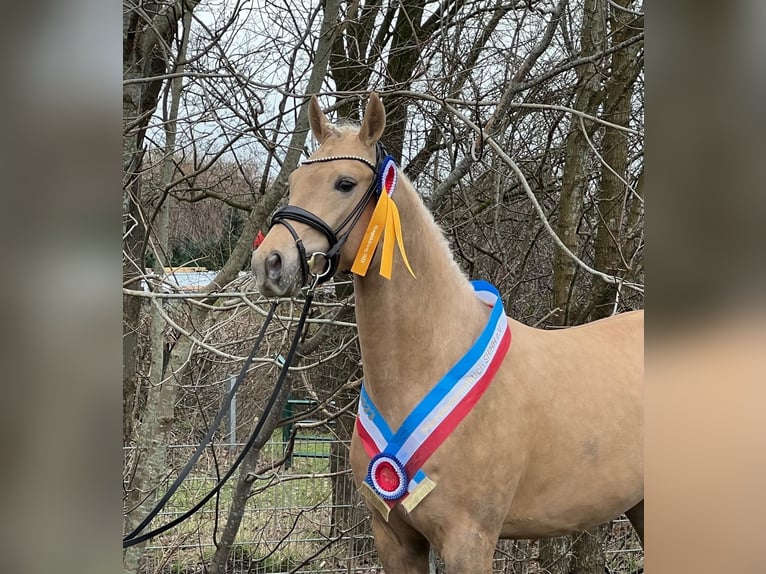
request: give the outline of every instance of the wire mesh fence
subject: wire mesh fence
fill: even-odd
[[[383,573],[372,539],[369,514],[354,486],[350,473],[345,464],[337,465],[347,460],[348,445],[328,434],[303,432],[298,434],[291,458],[276,469],[255,476],[236,541],[229,555],[226,571],[233,574],[250,573],[343,573],[368,574]],[[148,574],[193,574],[206,572],[221,535],[230,507],[232,486],[227,484],[220,493],[188,521],[151,540],[145,548],[141,572]],[[208,493],[228,467],[243,445],[219,445],[215,454],[207,452],[182,487],[155,520],[153,525],[164,524],[182,514]],[[624,518],[611,522],[605,544],[607,571],[613,573],[630,573],[639,571],[643,563],[643,552],[629,523]],[[498,574],[541,574],[548,571],[548,565],[541,560],[538,541],[500,541],[495,551],[494,572]],[[261,464],[283,458],[286,446],[279,430],[261,453]],[[174,445],[168,453],[173,468],[181,467],[197,445]],[[433,556],[431,572],[444,572],[437,556]],[[126,448],[126,458],[132,455]]]

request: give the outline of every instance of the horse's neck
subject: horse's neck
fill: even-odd
[[[472,287],[453,260],[447,244],[432,217],[409,183],[401,180],[393,196],[400,213],[406,252],[417,278],[412,278],[402,262],[400,254],[396,254],[391,281],[379,276],[379,254],[373,259],[366,277],[355,277],[356,315],[364,365],[366,389],[386,419],[396,428],[413,407],[472,345],[486,323],[489,312],[474,294]]]

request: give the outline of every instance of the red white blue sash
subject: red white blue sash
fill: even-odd
[[[362,386],[356,428],[366,452],[371,459],[365,483],[390,510],[400,500],[410,511],[435,485],[421,469],[426,461],[471,410],[488,387],[504,358],[510,344],[511,336],[504,310],[498,291],[486,281],[472,281],[472,285],[478,297],[492,307],[489,321],[472,347],[413,409],[396,432],[391,429]],[[408,502],[408,497],[417,499]]]

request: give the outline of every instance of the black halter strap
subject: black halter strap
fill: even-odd
[[[306,160],[303,165],[340,160],[352,160],[362,162],[373,170],[373,180],[368,188],[349,214],[334,230],[320,218],[304,208],[293,205],[284,206],[276,211],[272,217],[271,228],[276,224],[284,225],[292,236],[298,249],[302,275],[302,285],[307,285],[312,274],[309,267],[311,259],[317,254],[324,256],[326,260],[326,267],[322,273],[314,275],[314,285],[320,284],[330,279],[336,273],[339,263],[341,250],[351,231],[357,223],[367,204],[379,189],[378,181],[381,163],[387,154],[381,142],[377,142],[376,147],[376,160],[375,164],[360,156],[347,155],[331,156]],[[308,257],[305,250],[302,240],[297,232],[289,222],[290,220],[307,225],[323,234],[328,242],[328,251],[324,253],[318,252]]]

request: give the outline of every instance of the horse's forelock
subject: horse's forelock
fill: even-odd
[[[338,124],[334,124],[330,126],[332,130],[334,135],[339,138],[350,135],[357,135],[359,132],[359,125],[351,122],[342,122]]]

